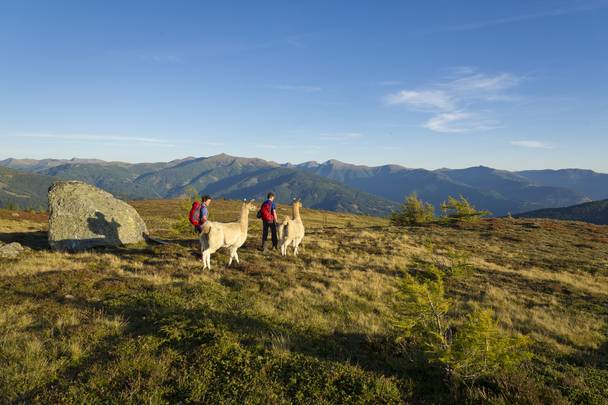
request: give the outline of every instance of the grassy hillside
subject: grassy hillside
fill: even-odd
[[[590,202],[570,207],[550,209],[543,209],[525,213],[518,215],[518,217],[527,218],[544,218],[575,221],[582,221],[600,225],[608,225],[608,200]]]
[[[388,227],[384,219],[306,210],[301,213],[308,229],[301,256],[284,258],[272,253],[265,255],[258,251],[259,221],[250,223],[250,238],[239,252],[242,264],[226,269],[224,252],[212,256],[213,271],[202,271],[193,234],[176,232],[177,217],[183,216],[180,201],[139,201],[134,203],[154,235],[172,242],[168,245],[142,245],[72,254],[47,251],[44,216],[0,211],[0,241],[18,241],[34,249],[16,260],[0,259],[0,402],[49,403],[261,403],[489,403],[607,403],[608,392],[608,227],[542,220],[493,219],[460,228],[434,226],[404,230]],[[393,321],[404,274],[424,275],[425,263],[450,264],[457,250],[470,266],[469,276],[446,280],[446,292],[453,301],[453,317],[463,316],[475,307],[493,308],[502,331],[529,335],[534,357],[516,370],[492,375],[471,385],[445,380],[438,367],[428,364],[400,342]],[[215,201],[211,215],[214,220],[236,219],[239,202]]]
[[[0,167],[0,208],[16,207],[39,210],[47,208],[47,191],[53,180],[51,177],[36,174],[24,173],[2,167]]]

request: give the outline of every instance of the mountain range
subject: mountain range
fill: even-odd
[[[174,198],[184,195],[190,189],[220,197],[235,199],[248,198],[262,199],[270,189],[277,193],[279,203],[287,203],[294,197],[300,197],[306,207],[386,216],[408,195],[415,191],[421,198],[437,206],[449,196],[464,195],[478,208],[490,210],[495,216],[520,213],[545,208],[565,207],[608,197],[608,175],[580,169],[546,170],[511,172],[482,166],[463,169],[442,169],[436,170],[412,169],[397,165],[387,165],[374,167],[350,164],[334,160],[322,163],[282,164],[255,158],[236,157],[222,154],[216,156],[196,158],[192,157],[166,162],[136,164],[87,159],[56,160],[7,159],[0,161],[0,165],[11,170],[0,172],[0,205],[15,204],[24,207],[33,207],[44,204],[46,190],[33,190],[57,179],[71,179],[84,181],[104,189],[123,199],[141,199]],[[16,190],[15,181],[9,182],[7,176],[19,177],[22,190]],[[25,195],[23,187],[31,189],[28,198],[14,196],[20,194]],[[26,179],[32,174],[31,182]]]
[[[587,222],[600,225],[608,225],[608,199],[604,200],[596,201],[581,204],[569,207],[559,208],[550,208],[533,211],[516,215],[516,217],[525,218],[543,218]]]

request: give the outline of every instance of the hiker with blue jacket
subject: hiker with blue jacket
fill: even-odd
[[[267,241],[268,235],[268,231],[270,228],[272,241],[272,249],[278,249],[277,225],[278,219],[275,201],[275,194],[270,191],[267,195],[267,200],[264,201],[258,213],[258,218],[262,219],[263,224],[262,241],[262,246],[261,250],[265,252],[268,250]]]

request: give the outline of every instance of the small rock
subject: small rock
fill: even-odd
[[[14,211],[11,215],[13,216],[11,217],[20,217],[20,214],[15,212]]]
[[[24,251],[24,249],[22,245],[16,242],[12,242],[14,243],[4,244],[0,246],[0,257],[5,258],[14,258],[18,257],[20,253]]]

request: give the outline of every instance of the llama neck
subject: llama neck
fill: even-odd
[[[248,217],[249,211],[247,205],[243,204],[242,209],[241,207],[241,212],[239,221],[242,232],[246,232],[248,228]]]
[[[299,206],[300,205],[294,204],[292,208],[293,214],[293,218],[296,219],[301,219],[300,215],[300,211]]]

